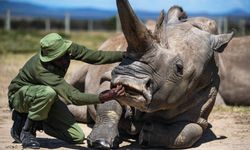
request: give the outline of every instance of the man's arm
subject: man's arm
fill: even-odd
[[[81,92],[77,89],[75,88],[71,85],[66,82],[64,78],[60,76],[50,72],[43,72],[43,73],[37,76],[37,80],[41,83],[45,85],[49,86],[55,90],[57,94],[61,96],[65,101],[67,103],[72,103],[78,105],[83,105],[100,103],[100,100],[98,95],[94,94],[90,94]]]
[[[67,103],[78,105],[84,105],[102,103],[111,100],[119,96],[123,96],[124,94],[124,87],[120,86],[120,85],[115,88],[103,92],[99,95],[96,94],[84,93],[75,88],[71,85],[66,82],[65,79],[53,73],[47,72],[39,76],[38,75],[38,80],[43,84],[49,86],[55,90],[57,94],[61,96],[65,101]]]
[[[92,64],[97,64],[95,65],[101,64],[105,64],[119,62],[121,61],[124,55],[124,52],[118,51],[105,51],[91,50],[87,48],[84,46],[79,45],[75,43],[72,43],[72,44],[68,50],[70,54],[72,59],[79,60],[80,60],[87,63]]]

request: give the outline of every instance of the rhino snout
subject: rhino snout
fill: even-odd
[[[149,104],[151,102],[152,98],[151,81],[152,80],[148,77],[140,79],[134,77],[122,75],[118,76],[112,79],[112,85],[121,84],[125,87],[125,92],[131,96],[141,95],[145,98],[146,102],[146,104]]]

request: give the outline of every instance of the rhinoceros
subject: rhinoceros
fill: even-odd
[[[215,104],[221,105],[222,104],[242,106],[250,106],[250,75],[249,77],[250,71],[250,67],[248,66],[250,63],[250,51],[248,50],[250,46],[250,36],[244,36],[242,37],[237,37],[233,38],[226,48],[222,54],[218,55],[217,59],[217,63],[219,68],[220,83],[219,92],[217,95]],[[148,20],[146,24],[151,30],[155,27],[156,22],[152,20]],[[213,29],[212,33],[217,33],[217,31]]]
[[[244,36],[242,37],[235,37],[233,38],[225,49],[224,52],[219,55],[217,55],[217,63],[219,68],[220,84],[219,91],[216,98],[215,105],[223,105],[250,106],[250,75],[249,77],[250,71],[250,67],[248,66],[250,63],[250,51],[248,50],[250,46],[250,36]],[[153,30],[156,24],[157,23],[153,20],[148,20],[146,24],[146,26],[152,30]],[[216,29],[211,33],[217,33]]]
[[[219,92],[225,103],[231,105],[240,105],[249,106],[250,104],[250,75],[249,77],[250,69],[249,65],[250,63],[250,53],[249,49],[250,45],[250,36],[245,36],[247,37],[241,37],[233,38],[231,42],[228,45],[225,50],[225,52],[220,55],[218,55],[219,59],[218,63],[220,68],[219,73],[221,80],[220,86],[219,88]]]
[[[101,149],[118,148],[122,135],[133,135],[138,141],[141,146],[146,147],[183,148],[191,147],[196,141],[200,139],[208,124],[207,120],[214,104],[220,81],[218,74],[218,69],[215,59],[215,52],[222,52],[233,36],[234,33],[215,35],[216,25],[216,21],[203,17],[189,18],[180,6],[173,6],[169,10],[166,16],[163,10],[157,21],[154,31],[149,30],[136,15],[127,0],[117,0],[117,5],[122,27],[123,34],[119,34],[107,40],[100,48],[103,50],[114,50],[127,51],[127,55],[120,64],[116,64],[96,66],[87,65],[74,76],[71,82],[75,87],[79,87],[83,91],[91,93],[98,93],[118,84],[122,84],[125,88],[126,93],[123,97],[95,106],[88,107],[88,112],[95,122],[93,129],[88,138],[88,146]],[[81,116],[77,119],[83,122],[89,122],[86,116],[86,106],[79,113],[71,112],[76,116]]]

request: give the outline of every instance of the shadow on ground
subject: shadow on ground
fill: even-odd
[[[40,144],[41,148],[50,149],[58,149],[62,148],[71,149],[77,149],[75,150],[83,149],[90,150],[90,148],[88,148],[82,145],[70,144],[61,140],[52,138],[37,138]],[[216,140],[220,140],[228,138],[225,136],[216,136],[212,130],[211,129],[211,124],[207,130],[206,129],[201,139],[191,148],[196,148],[202,145],[202,144]],[[143,147],[141,147],[138,142],[138,140],[132,140],[137,138],[134,137],[129,139],[128,137],[127,137],[122,140],[127,143],[128,143],[128,145],[122,146],[118,149],[124,150],[131,149],[146,149]],[[147,149],[154,149],[161,150],[161,148],[145,148]]]
[[[198,147],[203,144],[209,142],[216,140],[220,140],[228,138],[225,136],[216,136],[215,134],[211,129],[212,125],[211,127],[211,123],[209,126],[205,131],[203,135],[200,140],[199,140],[195,143],[193,147]]]
[[[70,144],[61,140],[57,139],[43,138],[37,138],[40,144],[41,149],[42,148],[49,149],[55,149],[62,148],[75,149],[77,150],[82,149],[86,149],[88,148],[78,145],[74,144]]]
[[[202,145],[203,144],[213,141],[218,140],[222,140],[228,138],[225,136],[216,136],[214,132],[210,129],[212,128],[211,123],[208,128],[205,131],[203,135],[200,140],[199,140],[190,148],[196,148]],[[120,147],[120,149],[142,149],[139,144],[138,141],[133,141],[127,140],[125,141],[131,144],[124,146]],[[161,148],[157,148],[157,150],[161,150]],[[146,148],[149,149],[156,149],[154,148]],[[173,150],[172,148],[171,150]]]

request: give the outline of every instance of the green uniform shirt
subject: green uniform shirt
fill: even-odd
[[[9,91],[8,95],[9,97],[17,91],[23,86],[28,85],[45,85],[49,86],[54,89],[57,93],[59,95],[68,103],[72,103],[77,105],[94,104],[100,102],[98,95],[94,94],[85,93],[81,92],[65,81],[64,77],[68,68],[65,68],[65,70],[61,70],[60,68],[57,68],[49,63],[42,63],[39,58],[39,54],[36,54],[29,60],[19,72],[17,76],[12,80],[9,86]],[[118,62],[122,60],[122,52],[116,51],[118,52],[104,51],[98,51],[90,50],[83,46],[77,45],[79,44],[72,43],[67,52],[70,54],[71,59],[78,60],[91,64],[102,64],[113,63]]]

